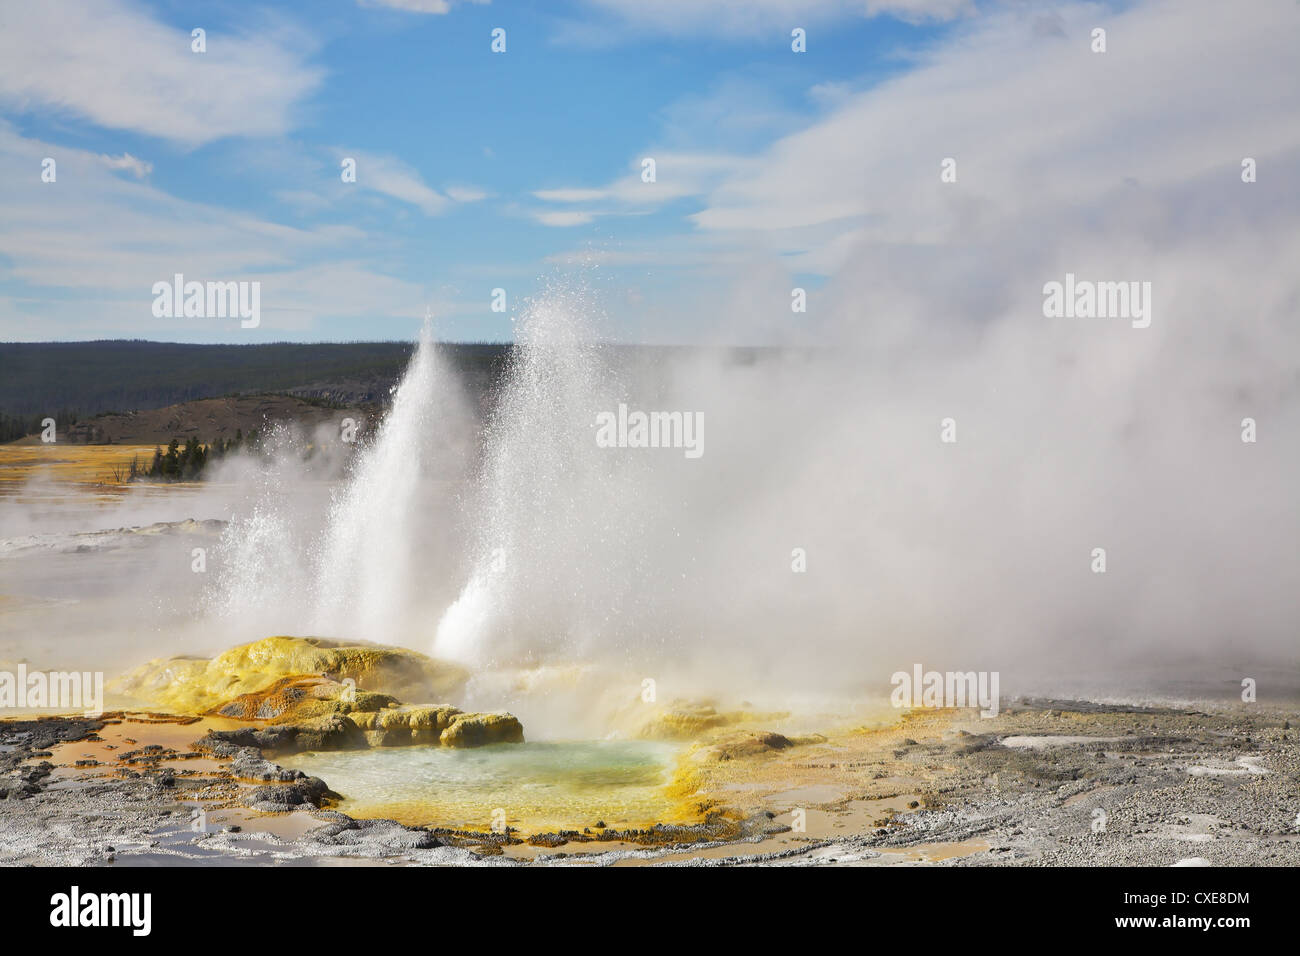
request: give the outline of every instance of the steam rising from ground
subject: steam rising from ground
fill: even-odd
[[[530,311],[523,346],[488,434],[488,465],[479,489],[476,558],[466,589],[441,620],[435,650],[479,662],[572,656],[631,662],[653,674],[682,671],[736,687],[836,688],[884,684],[892,671],[922,660],[944,669],[989,669],[1039,682],[1068,670],[1117,675],[1141,664],[1177,671],[1200,660],[1293,662],[1298,585],[1295,445],[1282,437],[1297,433],[1296,339],[1284,305],[1217,319],[1212,295],[1158,267],[1164,319],[1148,329],[1084,318],[1071,324],[1043,319],[1036,297],[967,329],[943,321],[941,311],[885,318],[885,335],[861,335],[842,352],[786,352],[744,362],[717,353],[691,352],[647,375],[576,339],[582,304],[561,296]],[[702,410],[710,439],[704,457],[693,462],[672,449],[598,449],[593,440],[595,414],[621,400],[646,408]],[[1268,437],[1243,443],[1242,418],[1254,418]],[[807,551],[807,573],[791,570],[793,548]],[[956,422],[957,442],[939,441],[944,418]],[[1106,549],[1107,573],[1093,572],[1093,548]],[[1265,284],[1269,264],[1248,271]]]
[[[1149,330],[1100,320],[1048,321],[1025,305],[988,318],[980,329],[945,328],[930,315],[890,316],[884,343],[866,335],[840,349],[770,352],[680,351],[649,367],[627,351],[597,343],[598,305],[582,286],[558,287],[524,311],[515,355],[478,447],[468,440],[474,417],[427,331],[381,427],[353,457],[328,434],[315,436],[309,458],[302,435],[275,433],[267,461],[233,460],[197,493],[175,499],[188,516],[230,518],[204,577],[179,573],[189,541],[167,561],[99,571],[129,588],[139,575],[169,582],[155,602],[156,636],[134,642],[134,654],[211,650],[274,633],[308,633],[402,644],[487,668],[583,665],[656,678],[667,694],[726,690],[754,700],[795,693],[883,693],[892,672],[918,662],[940,670],[1000,670],[1004,694],[1040,691],[1068,669],[1121,677],[1140,664],[1194,673],[1198,663],[1294,665],[1297,597],[1296,333],[1284,298],[1222,320],[1208,288],[1156,274],[1164,305]],[[595,416],[621,402],[636,408],[701,412],[707,423],[705,453],[691,460],[679,449],[599,448]],[[197,619],[182,596],[198,579],[206,589]],[[1258,421],[1259,442],[1241,442],[1243,417]],[[1106,548],[1107,572],[1092,573],[1092,550]],[[939,440],[944,418],[956,419],[957,442]],[[807,553],[807,571],[791,570],[796,547]]]
[[[531,314],[532,332],[565,347],[525,346],[489,433],[477,562],[462,595],[442,619],[435,650],[475,660],[554,657],[555,651],[634,663],[652,675],[678,671],[737,688],[846,689],[854,685],[883,686],[891,673],[918,660],[942,669],[997,669],[1011,694],[1042,687],[1065,671],[1119,675],[1138,665],[1191,672],[1198,661],[1294,663],[1298,585],[1295,445],[1284,437],[1297,433],[1296,336],[1278,308],[1217,320],[1212,302],[1163,274],[1164,322],[1144,330],[1096,319],[1066,324],[1042,318],[1037,299],[989,318],[977,329],[947,326],[934,314],[888,317],[885,343],[864,335],[842,351],[770,353],[749,364],[714,353],[690,353],[649,375],[623,368],[607,353],[573,348],[571,327],[557,321],[573,304],[550,302]],[[674,450],[597,448],[594,415],[622,398],[641,407],[703,411],[709,439],[703,458],[691,462]],[[1254,418],[1267,436],[1252,444],[1240,440],[1243,418]],[[791,571],[793,548],[807,551],[807,573]],[[939,441],[944,418],[956,422],[957,442]],[[1094,548],[1106,549],[1107,573],[1093,573]]]
[[[361,430],[355,450],[342,438],[346,421],[321,429],[309,446],[324,454],[304,459],[305,437],[283,430],[273,435],[266,461],[238,461],[216,479],[246,483],[252,489],[223,536],[205,606],[242,640],[274,633],[309,633],[388,643],[420,644],[417,635],[426,630],[450,575],[452,504],[461,472],[471,459],[471,420],[464,397],[433,344],[431,325],[427,322],[389,410],[373,436]]]
[[[409,630],[411,613],[429,613],[421,598],[429,593],[428,577],[436,565],[431,553],[445,546],[446,527],[432,520],[433,481],[442,473],[446,461],[464,453],[455,440],[465,411],[432,342],[432,328],[426,321],[417,349],[374,444],[363,452],[351,479],[332,502],[325,538],[317,562],[314,630],[335,633],[397,635]]]
[[[754,700],[796,693],[883,693],[892,672],[918,662],[942,670],[998,670],[1010,695],[1044,689],[1068,669],[1120,677],[1139,664],[1194,673],[1198,663],[1292,665],[1295,658],[1297,508],[1295,334],[1284,301],[1223,321],[1166,278],[1163,314],[1146,330],[1089,319],[1066,325],[1021,308],[944,336],[930,316],[890,317],[888,342],[852,341],[843,349],[772,352],[681,351],[651,366],[598,341],[598,305],[582,286],[558,287],[524,311],[514,360],[476,448],[467,401],[426,331],[384,423],[354,457],[328,434],[315,436],[316,454],[304,459],[304,437],[277,432],[267,461],[229,461],[200,492],[178,499],[187,516],[230,518],[205,575],[180,574],[190,541],[172,559],[121,570],[123,583],[141,575],[169,582],[155,600],[156,638],[135,641],[134,654],[209,651],[272,633],[308,633],[402,644],[486,668],[582,665],[656,678],[666,694],[727,690]],[[689,460],[680,449],[599,448],[595,416],[623,401],[636,408],[701,412],[707,423],[704,456]],[[206,590],[196,619],[183,596],[197,579]],[[1241,442],[1241,418],[1257,419],[1259,442]],[[1107,573],[1092,573],[1092,549],[1107,549]],[[956,421],[957,442],[940,442],[941,420]],[[791,570],[794,548],[806,551],[807,571]]]
[[[481,478],[471,496],[470,576],[463,592],[440,619],[434,650],[439,654],[479,664],[489,661],[540,663],[556,658],[617,656],[634,630],[630,618],[638,609],[636,594],[649,584],[641,567],[641,541],[647,532],[644,492],[654,473],[643,460],[609,454],[595,445],[592,428],[595,412],[619,388],[592,339],[595,304],[586,290],[577,287],[555,290],[526,309],[501,398],[484,430],[486,456]]]
[[[1073,6],[1060,30],[1006,11],[944,48],[912,76],[854,95],[840,113],[781,142],[710,199],[699,225],[820,251],[805,268],[831,278],[811,292],[806,316],[788,313],[791,277],[763,251],[746,260],[731,295],[709,293],[717,311],[687,317],[716,341],[751,342],[780,315],[786,337],[812,347],[752,353],[713,348],[656,353],[656,363],[601,342],[613,296],[596,296],[580,281],[558,283],[521,314],[515,358],[483,431],[431,340],[422,341],[385,424],[354,457],[329,436],[275,438],[270,462],[230,461],[200,493],[174,496],[172,517],[231,518],[206,578],[187,573],[188,547],[146,564],[75,569],[65,554],[55,569],[148,605],[130,654],[212,650],[280,631],[392,642],[489,667],[590,665],[657,679],[661,694],[730,690],[748,698],[804,692],[886,695],[894,670],[999,670],[1004,695],[1049,691],[1069,674],[1095,673],[1094,691],[1126,687],[1143,666],[1168,674],[1222,674],[1223,686],[1296,666],[1300,593],[1300,322],[1300,199],[1296,115],[1300,85],[1286,55],[1295,15],[1282,4],[1246,18],[1217,5],[1143,4],[1128,11],[1130,41],[1097,58],[1081,43],[1096,11]],[[1154,311],[1149,329],[1118,319],[1045,319],[1041,289],[1069,272],[1090,280],[1151,282]],[[636,409],[703,413],[707,444],[697,460],[676,449],[598,448],[595,419],[623,401]],[[159,505],[135,495],[114,512],[118,528]],[[960,183],[939,184],[937,159],[962,156]],[[9,510],[3,535],[52,527]],[[1237,163],[1253,152],[1260,181],[1242,183]],[[1106,549],[1107,573],[1092,573],[1094,548]],[[193,620],[190,598],[202,583],[204,613]],[[1241,441],[1244,418],[1256,421],[1258,441]],[[954,419],[957,442],[940,441],[944,419]],[[807,572],[792,571],[792,550],[806,552]],[[864,156],[863,129],[884,145]]]

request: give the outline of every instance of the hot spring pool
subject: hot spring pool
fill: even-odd
[[[360,818],[391,818],[408,825],[433,825],[484,830],[492,826],[494,809],[504,809],[508,824],[526,833],[592,827],[601,821],[609,828],[641,827],[658,822],[687,822],[664,792],[680,749],[677,745],[646,741],[587,741],[500,744],[465,750],[436,747],[392,747],[355,751],[306,753],[279,760],[284,765],[320,777],[344,799],[337,809]]]

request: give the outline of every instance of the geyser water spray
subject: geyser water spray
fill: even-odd
[[[430,512],[431,484],[444,469],[441,459],[454,453],[452,433],[463,416],[459,396],[436,350],[431,319],[426,318],[417,347],[377,434],[359,452],[351,476],[335,494],[316,563],[313,626],[317,632],[384,642],[403,642],[421,625],[416,615],[423,607],[432,568],[430,538],[444,532]]]
[[[637,581],[624,562],[609,562],[609,555],[632,556],[640,523],[630,503],[638,463],[596,445],[593,428],[596,414],[620,388],[616,376],[592,338],[593,306],[583,288],[552,289],[525,308],[502,393],[485,430],[485,461],[473,500],[473,563],[466,585],[438,624],[433,654],[472,663],[523,663],[582,654],[596,644],[616,641],[624,598]]]

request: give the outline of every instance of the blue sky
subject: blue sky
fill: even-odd
[[[232,104],[190,93],[177,95],[178,123],[156,113],[143,120],[126,104],[80,102],[77,90],[22,95],[20,78],[10,76],[3,114],[10,136],[46,144],[54,159],[69,151],[139,160],[145,168],[112,170],[111,176],[185,203],[307,232],[353,228],[357,239],[281,250],[287,261],[246,261],[224,269],[225,255],[205,256],[200,237],[175,265],[193,279],[232,279],[349,261],[403,285],[379,296],[370,315],[303,302],[303,312],[281,313],[272,280],[263,280],[263,338],[410,337],[413,317],[432,305],[447,339],[509,339],[510,318],[489,311],[491,289],[502,286],[513,309],[538,288],[539,279],[569,270],[567,256],[670,247],[700,230],[689,218],[703,207],[702,186],[719,171],[691,168],[682,184],[672,156],[744,157],[809,124],[847,90],[869,86],[906,65],[903,55],[949,28],[949,19],[911,21],[833,9],[808,19],[779,12],[749,23],[716,20],[712,29],[689,17],[658,27],[621,15],[619,5],[578,2],[455,3],[442,14],[341,0],[314,0],[268,8],[234,3],[113,3],[125,32],[147,20],[157,35],[132,39],[123,54],[148,61],[158,43],[176,45],[167,69],[211,77],[182,76],[179,84],[232,83],[244,91]],[[149,292],[84,285],[71,269],[63,283],[55,268],[44,281],[26,280],[11,255],[0,261],[0,291],[6,298],[0,337],[162,336],[183,340],[246,340],[250,331],[195,323],[162,329],[149,313]],[[631,265],[607,271],[578,266],[586,281],[652,290],[677,270]],[[18,191],[37,200],[79,174],[65,162],[55,185],[29,175]],[[37,71],[96,72],[93,51],[34,66]],[[577,201],[538,198],[565,190],[603,190],[623,183],[630,195]],[[72,301],[90,313],[106,298],[115,302],[112,321],[49,306]],[[121,76],[121,86],[102,95],[128,98],[152,77]],[[341,183],[338,164],[345,155],[358,158],[358,184]],[[657,156],[658,183],[641,184],[639,159]],[[792,53],[790,29],[810,29],[809,54]],[[198,25],[207,32],[207,53],[190,53],[189,31]],[[506,53],[491,52],[491,30],[506,29]],[[34,32],[54,26],[54,17],[23,25]],[[78,4],[57,4],[70,24]],[[270,86],[294,92],[262,99]],[[245,48],[235,61],[227,48],[235,43]]]
[[[1127,256],[1123,268],[1170,226],[1168,210],[1212,201],[1207,182],[1234,182],[1243,155],[1292,167],[1300,137],[1295,115],[1298,4],[1260,0],[1246,17],[1206,0],[1047,4],[961,0],[588,0],[461,2],[457,0],[329,0],[271,5],[130,0],[53,0],[0,10],[0,340],[140,337],[184,342],[412,338],[427,307],[447,340],[506,340],[524,302],[556,279],[592,289],[599,335],[627,340],[733,342],[798,340],[829,320],[841,330],[910,311],[1003,310],[1064,270]],[[244,330],[235,320],[154,318],[151,286],[179,271],[189,280],[261,282],[262,325]],[[1258,209],[1254,230],[1289,229],[1291,208],[1274,176],[1230,201]],[[1151,205],[1150,232],[1120,226],[1105,210],[1130,203],[1135,185]],[[793,286],[809,290],[809,316],[795,326],[789,306]],[[941,186],[937,164],[960,157],[960,183]],[[1090,31],[1104,25],[1112,41],[1104,57],[1090,50]],[[507,290],[508,314],[489,311],[493,288]],[[357,159],[357,183],[340,182],[342,158]],[[807,53],[791,51],[791,28],[807,29]],[[207,53],[190,52],[192,28],[206,29]],[[640,161],[655,158],[657,182],[641,183]],[[506,53],[491,52],[491,30],[506,29]],[[40,181],[44,158],[57,160],[57,181]]]

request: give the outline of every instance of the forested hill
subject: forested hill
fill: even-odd
[[[110,435],[172,433],[189,413],[230,418],[229,427],[239,427],[252,397],[286,396],[294,400],[282,408],[300,417],[306,407],[381,410],[405,368],[415,345],[406,342],[222,345],[163,343],[135,340],[105,340],[69,343],[0,343],[0,443],[39,433],[44,418],[52,416],[63,434],[80,424],[88,442],[100,431]],[[439,349],[481,414],[487,411],[507,365],[512,345],[501,343],[441,343]],[[780,351],[761,347],[717,347],[613,345],[602,356],[626,372],[655,378],[655,370],[671,355],[716,351],[727,362],[749,364]],[[164,421],[143,413],[198,402],[202,408],[178,409]],[[207,399],[224,399],[219,416]],[[117,413],[121,421],[98,421],[108,413]],[[205,419],[209,431],[220,428]]]
[[[197,399],[247,394],[284,393],[341,404],[383,403],[406,365],[414,344],[407,342],[228,345],[207,345],[116,340],[68,343],[0,343],[0,414],[24,419],[64,409],[85,417],[102,412],[153,409]],[[445,351],[467,382],[485,391],[498,372],[510,346],[500,344],[445,345]]]

